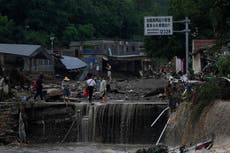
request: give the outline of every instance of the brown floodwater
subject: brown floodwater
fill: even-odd
[[[40,144],[30,145],[32,144],[27,145],[23,145],[5,146],[0,146],[0,153],[100,153],[104,150],[112,150],[116,152],[117,153],[135,153],[136,150],[140,148],[146,148],[150,146],[151,145],[140,145],[134,144],[136,145],[124,144],[104,144],[86,143],[68,143],[64,144]]]

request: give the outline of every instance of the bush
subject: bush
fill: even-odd
[[[221,78],[214,78],[212,79],[211,79],[202,86],[200,87],[196,90],[196,95],[193,110],[193,119],[198,119],[202,113],[205,107],[210,106],[208,105],[213,104],[214,101],[218,99],[229,99],[230,97],[230,83],[227,81]]]
[[[223,75],[225,76],[229,74],[230,74],[230,55],[223,55],[225,56],[221,56],[218,60],[216,65],[217,67],[218,75],[223,76]]]

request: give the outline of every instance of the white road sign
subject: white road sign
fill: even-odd
[[[151,35],[172,35],[173,33],[173,20],[172,16],[146,16],[148,17],[144,17],[144,35],[148,36]]]

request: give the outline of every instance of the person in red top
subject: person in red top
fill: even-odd
[[[43,92],[42,94],[43,87],[42,82],[43,84],[43,74],[40,74],[37,80],[36,81],[36,93],[34,97],[34,99],[35,101],[38,95],[39,95],[41,100],[43,100]]]

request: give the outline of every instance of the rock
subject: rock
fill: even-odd
[[[59,96],[63,95],[63,93],[62,89],[56,88],[51,88],[46,90],[48,96],[52,97],[55,96]]]
[[[105,149],[107,150],[102,150],[101,153],[117,153],[115,151],[110,149]]]

